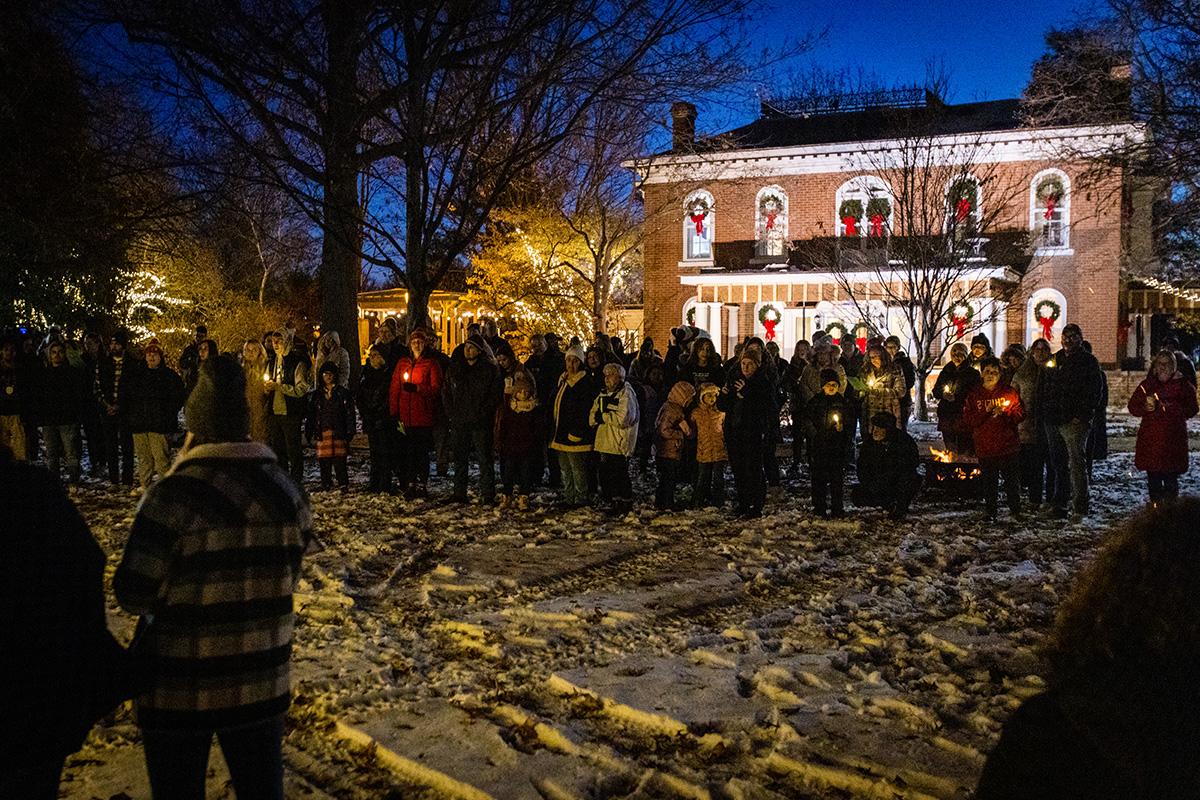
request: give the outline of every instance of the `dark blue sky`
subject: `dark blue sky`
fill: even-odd
[[[917,0],[842,2],[807,0],[781,0],[772,13],[764,2],[763,27],[794,35],[827,28],[827,33],[811,53],[799,59],[799,66],[815,64],[832,71],[848,68],[875,72],[886,85],[921,83],[930,60],[940,60],[950,75],[952,102],[1017,97],[1028,80],[1031,64],[1045,51],[1044,34],[1052,27],[1067,27],[1098,6],[1090,0],[957,0]],[[699,128],[709,133],[719,126],[718,119],[736,126],[757,117],[757,100],[748,97],[740,108],[700,108]],[[704,119],[706,109],[711,115],[707,125]]]

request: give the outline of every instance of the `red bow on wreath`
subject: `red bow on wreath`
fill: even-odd
[[[775,212],[770,212],[766,214],[766,222],[765,227],[767,231],[773,230],[775,224],[775,220],[777,215]]]
[[[971,210],[971,205],[969,200],[965,198],[962,198],[957,201],[956,208],[956,222],[961,222],[967,219]]]
[[[871,215],[870,222],[870,235],[876,237],[881,237],[883,234],[883,230],[884,216],[880,214]]]
[[[955,315],[952,318],[952,322],[956,328],[956,339],[962,339],[965,334],[965,330],[968,323],[967,317]]]
[[[867,345],[867,337],[856,337],[856,347],[860,352],[865,353]]]
[[[1048,342],[1053,341],[1052,330],[1055,321],[1052,317],[1043,316],[1038,319],[1042,327],[1043,336]]]
[[[775,340],[775,331],[778,321],[773,319],[766,319],[762,321],[765,331],[765,337],[767,341]]]
[[[857,231],[856,227],[857,223],[857,218],[853,216],[846,216],[842,218],[843,225],[845,226],[845,234],[848,236],[852,236],[857,235]]]
[[[690,220],[694,223],[697,236],[702,236],[704,232],[703,229],[703,225],[707,215],[705,212],[700,214],[694,214],[690,215]]]
[[[1053,216],[1056,206],[1056,197],[1049,197],[1046,201],[1046,210],[1043,217],[1047,220],[1051,220]]]

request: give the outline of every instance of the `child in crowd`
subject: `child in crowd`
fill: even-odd
[[[535,485],[537,478],[538,452],[544,443],[543,422],[544,416],[540,412],[534,384],[528,372],[522,370],[513,375],[498,416],[496,439],[496,448],[500,457],[502,486],[497,505],[503,509],[514,501],[518,510],[525,511],[529,509],[528,494]]]
[[[628,461],[635,449],[638,432],[639,410],[634,389],[625,379],[626,373],[624,367],[614,362],[603,366],[604,389],[594,401],[591,413],[591,425],[596,428],[594,451],[599,456],[599,480],[601,497],[613,513],[622,513],[632,507],[633,493],[629,476]]]
[[[834,369],[826,368],[820,372],[821,392],[810,399],[806,409],[806,422],[807,436],[810,442],[809,457],[813,511],[819,516],[840,518],[844,516],[844,475],[846,466],[847,438],[851,435],[849,423],[852,418],[849,407],[842,393],[840,376]]]
[[[701,383],[699,390],[700,402],[689,416],[696,431],[698,468],[693,500],[697,508],[723,505],[725,501],[725,468],[728,456],[725,446],[723,430],[725,414],[715,406],[721,388],[713,383]]]
[[[317,389],[313,392],[308,422],[309,438],[316,442],[316,453],[320,471],[322,491],[332,489],[331,473],[336,472],[339,487],[343,493],[349,492],[348,469],[347,465],[349,446],[355,427],[355,416],[350,393],[338,383],[338,367],[333,361],[327,361],[320,366]]]
[[[986,357],[980,362],[981,383],[975,386],[967,396],[963,411],[963,426],[972,433],[975,449],[983,475],[987,518],[993,521],[997,516],[999,479],[1002,475],[1007,502],[1014,518],[1020,518],[1020,439],[1018,427],[1024,413],[1018,392],[1002,380],[1002,365],[998,358]]]
[[[368,491],[385,493],[392,491],[392,473],[396,466],[392,445],[395,438],[396,421],[390,416],[389,400],[392,371],[386,360],[386,348],[376,344],[371,346],[367,362],[363,367],[356,399],[358,410],[362,417],[363,428],[368,438],[370,465],[370,477]]]
[[[671,389],[657,416],[655,427],[655,461],[658,480],[655,501],[656,509],[668,510],[675,506],[675,490],[684,449],[685,440],[692,436],[692,429],[687,420],[687,410],[695,397],[695,388],[689,383],[680,380]]]

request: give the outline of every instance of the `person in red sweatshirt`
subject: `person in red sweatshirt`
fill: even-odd
[[[968,393],[963,410],[963,422],[965,427],[973,432],[975,449],[983,475],[987,518],[995,521],[998,505],[999,478],[1003,477],[1005,495],[1013,517],[1020,519],[1020,475],[1019,464],[1020,442],[1018,426],[1024,415],[1018,392],[1001,380],[1002,370],[1000,360],[988,356],[980,362],[982,382]]]
[[[1155,504],[1177,498],[1179,493],[1179,477],[1187,471],[1189,463],[1187,421],[1198,413],[1196,388],[1179,369],[1175,354],[1164,347],[1154,358],[1150,375],[1135,390],[1128,403],[1128,411],[1141,419],[1135,450],[1135,468],[1147,472],[1150,503]]]

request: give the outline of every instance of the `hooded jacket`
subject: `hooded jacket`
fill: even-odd
[[[696,457],[697,463],[718,463],[728,461],[728,455],[724,440],[724,425],[725,413],[716,407],[716,404],[706,405],[703,400],[706,389],[719,397],[718,388],[712,384],[702,384],[700,391],[701,399],[690,415],[697,439]]]
[[[593,448],[595,429],[590,425],[589,414],[600,389],[586,371],[581,371],[573,377],[564,372],[560,378],[553,405],[554,433],[550,448],[566,452],[590,452]]]
[[[761,447],[763,438],[771,428],[771,418],[778,415],[772,394],[772,387],[761,368],[746,380],[740,392],[735,387],[737,382],[744,379],[741,374],[731,376],[718,398],[718,408],[726,412],[724,424],[727,449],[733,451],[742,446]]]
[[[410,352],[399,358],[392,373],[388,401],[391,416],[396,418],[407,428],[430,428],[436,425],[444,378],[443,368],[434,351],[426,347],[416,359]],[[412,391],[405,390],[405,382],[414,386]]]
[[[963,408],[968,394],[981,380],[979,373],[965,361],[957,367],[952,361],[944,365],[935,383],[932,393],[937,400],[938,431],[955,433],[959,431]]]
[[[172,434],[178,430],[178,415],[185,399],[184,383],[180,376],[163,363],[156,368],[142,367],[137,372],[127,400],[124,415],[132,433],[149,433]]]
[[[1042,391],[1045,395],[1041,398],[1048,422],[1059,426],[1077,418],[1090,426],[1097,410],[1101,405],[1103,386],[1103,376],[1096,358],[1080,346],[1070,353],[1063,349],[1053,356],[1055,366],[1046,370]]]
[[[491,349],[481,335],[472,335],[463,346],[455,350],[446,374],[444,397],[451,427],[460,431],[493,430],[495,414],[503,394],[499,367],[496,363]],[[472,345],[480,352],[474,364],[468,362],[464,353],[466,343]]]
[[[327,362],[333,363],[338,368],[337,384],[348,390],[349,388],[351,362],[348,352],[341,346],[339,334],[335,331],[330,331],[321,335],[318,341],[317,351],[313,366],[314,374],[319,374],[320,367]]]
[[[628,381],[623,381],[616,391],[610,392],[604,390],[595,398],[591,411],[591,423],[596,429],[594,448],[596,452],[629,457],[633,454],[637,441],[639,417],[639,408],[634,390]]]
[[[1022,444],[1030,444],[1037,441],[1040,421],[1039,388],[1042,384],[1041,375],[1043,368],[1037,364],[1032,355],[1027,355],[1012,377],[1011,385],[1017,392],[1020,398],[1024,415],[1018,426],[1018,434]]]
[[[889,354],[884,350],[881,357],[881,368],[875,369],[868,358],[865,362],[861,373],[863,381],[862,400],[863,418],[869,420],[876,413],[882,411],[892,414],[898,421],[902,419],[902,399],[906,393],[904,376],[900,368],[893,363]]]
[[[655,449],[657,457],[672,460],[682,459],[684,441],[695,432],[685,433],[684,428],[687,417],[687,408],[695,397],[696,391],[693,385],[681,380],[674,384],[658,413],[655,428]]]

